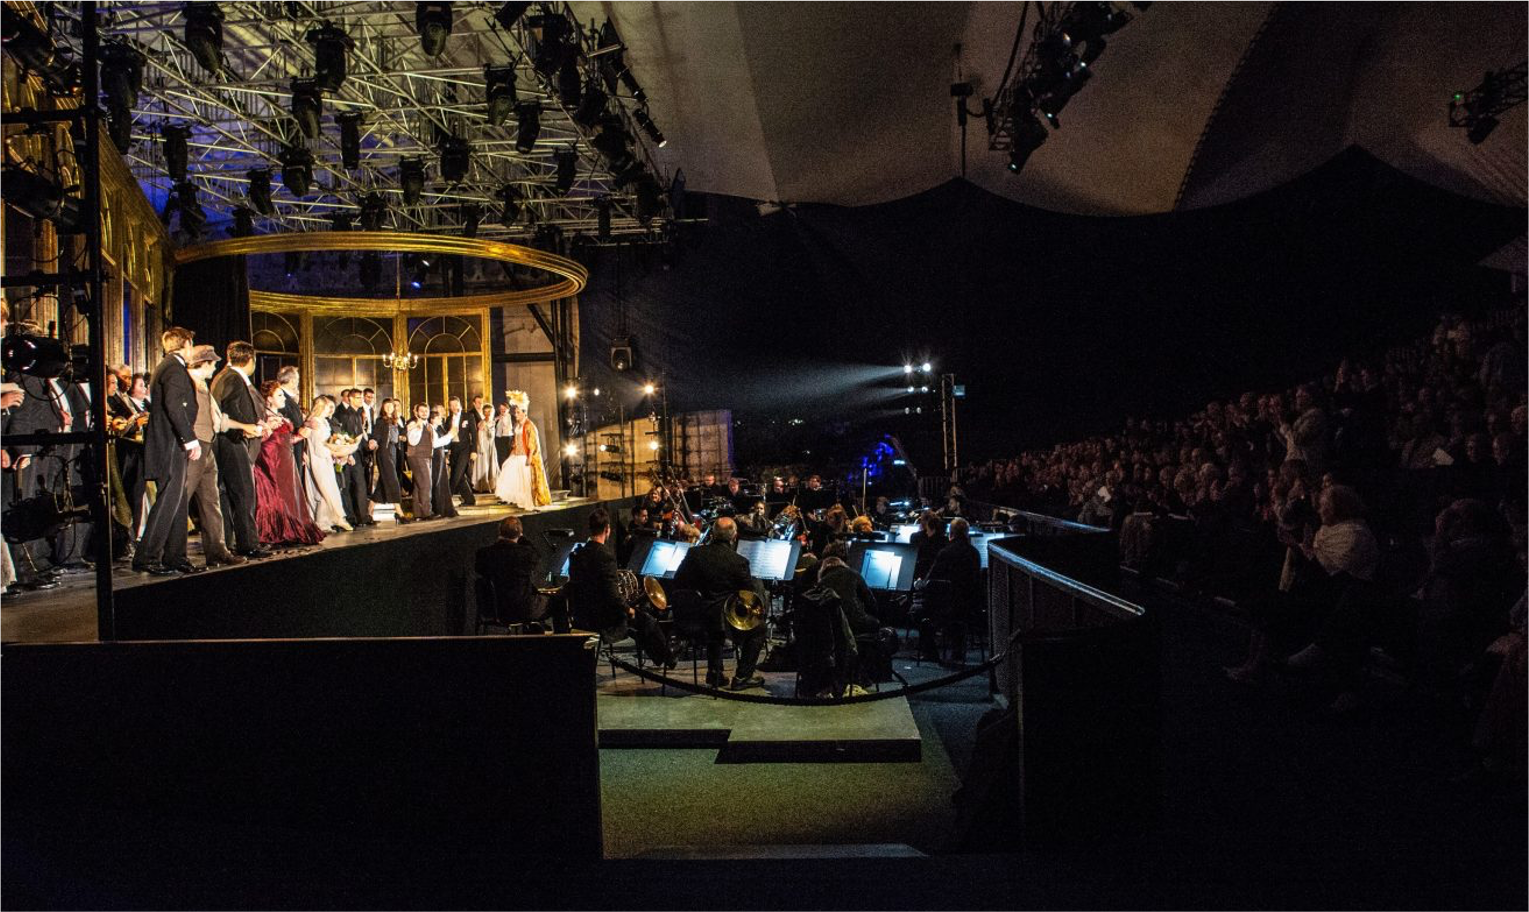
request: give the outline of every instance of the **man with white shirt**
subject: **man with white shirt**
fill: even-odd
[[[249,342],[235,341],[227,346],[228,364],[211,382],[211,397],[223,420],[214,446],[222,492],[223,515],[226,527],[224,543],[243,557],[264,558],[271,553],[261,545],[255,524],[256,502],[253,468],[258,458],[262,441],[271,432],[266,420],[266,402],[254,388],[250,379],[255,368],[255,349]]]
[[[207,566],[243,564],[247,559],[230,551],[225,540],[225,522],[219,485],[219,462],[215,456],[218,437],[228,430],[228,422],[211,393],[209,382],[219,360],[215,349],[209,345],[195,346],[188,362],[188,369],[194,384],[197,401],[197,412],[193,427],[204,457],[188,464],[186,478],[188,505],[195,504]]]
[[[434,519],[438,515],[432,512],[432,493],[433,487],[432,462],[436,448],[446,446],[451,440],[450,434],[442,434],[430,420],[430,409],[427,403],[417,403],[414,407],[414,419],[407,424],[405,432],[407,459],[412,478],[412,491],[414,518],[418,520]]]
[[[162,333],[163,360],[155,367],[150,384],[150,419],[146,428],[145,465],[146,477],[157,482],[159,492],[134,553],[133,570],[161,576],[202,571],[192,564],[187,556],[188,491],[186,485],[187,465],[204,456],[194,428],[198,407],[196,390],[187,366],[193,350],[194,332],[174,325]]]

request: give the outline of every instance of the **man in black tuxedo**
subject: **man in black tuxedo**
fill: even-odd
[[[341,493],[347,516],[347,521],[356,526],[376,525],[376,521],[372,519],[367,480],[369,473],[369,463],[364,463],[359,447],[353,460],[344,466],[341,483]],[[345,389],[340,394],[340,403],[332,419],[332,424],[354,439],[363,439],[365,432],[365,421],[364,414],[355,401],[358,391],[354,389]],[[362,447],[368,445],[364,440]]]
[[[738,631],[725,624],[722,615],[723,606],[729,596],[741,590],[752,590],[764,600],[766,595],[761,584],[750,577],[748,560],[736,553],[737,525],[733,519],[724,517],[715,520],[709,543],[690,548],[677,570],[673,581],[676,588],[698,590],[707,608],[706,626],[708,633],[707,656],[707,683],[714,687],[722,686],[725,679],[722,667],[722,650],[724,638],[730,631],[739,655],[731,688],[735,690],[763,686],[765,680],[754,673],[767,634],[763,625],[748,631]]]
[[[464,410],[462,400],[455,395],[449,398],[448,420],[457,429],[456,438],[448,450],[450,469],[450,492],[459,495],[463,506],[475,506],[475,497],[472,489],[470,469],[477,456],[476,450],[481,411]],[[474,403],[481,403],[481,397],[474,397]]]
[[[187,366],[193,347],[194,332],[174,325],[161,334],[165,355],[151,376],[150,418],[146,428],[145,459],[146,477],[157,482],[159,491],[136,548],[132,567],[136,571],[160,575],[200,572],[203,568],[194,566],[187,556],[188,489],[185,485],[188,461],[204,458],[194,428],[198,407],[195,387]]]
[[[227,429],[217,434],[214,444],[222,490],[223,515],[231,549],[241,556],[259,558],[269,556],[270,551],[262,547],[255,526],[256,499],[253,470],[259,455],[262,440],[270,431],[264,423],[266,407],[264,400],[254,388],[250,379],[255,367],[255,349],[249,342],[235,341],[226,348],[228,364],[212,381],[210,392],[229,421]]]
[[[620,590],[618,568],[615,555],[607,544],[611,530],[611,518],[606,508],[598,507],[590,515],[588,522],[589,538],[571,553],[569,563],[569,594],[575,616],[594,624],[606,642],[613,643],[625,638],[629,632],[655,664],[672,669],[677,662],[655,618],[645,611],[626,605]]]
[[[435,423],[436,442],[432,457],[432,471],[430,477],[434,486],[430,500],[437,514],[447,518],[453,518],[459,515],[453,503],[447,454],[449,448],[455,441],[455,430],[457,426],[451,415],[440,406],[434,406],[438,413],[434,415]]]

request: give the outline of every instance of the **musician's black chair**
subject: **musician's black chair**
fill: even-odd
[[[836,696],[842,695],[849,684],[855,681],[857,650],[855,638],[842,612],[839,596],[829,587],[815,587],[800,594],[794,601],[791,622],[797,662],[796,694],[814,696],[826,693]]]
[[[499,599],[492,580],[486,577],[474,575],[474,586],[476,615],[475,632],[480,635],[484,633],[486,628],[502,628],[509,634],[544,633],[545,629],[542,619],[545,615],[545,607],[537,605],[535,600],[530,605],[522,605],[509,600]]]

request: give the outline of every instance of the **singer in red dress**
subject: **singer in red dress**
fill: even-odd
[[[279,545],[308,545],[320,543],[326,534],[312,520],[305,497],[297,491],[293,460],[294,432],[292,424],[279,413],[287,396],[276,381],[268,381],[260,387],[268,406],[268,420],[275,421],[272,433],[264,440],[254,470],[256,497],[256,528],[262,544]]]

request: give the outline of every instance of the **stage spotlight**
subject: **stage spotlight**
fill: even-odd
[[[506,30],[511,29],[532,4],[528,2],[506,2],[499,7],[494,14],[495,21]]]
[[[516,109],[517,117],[517,130],[516,149],[523,154],[528,154],[534,149],[535,143],[540,131],[540,104],[536,101],[527,101],[517,105]]]
[[[904,374],[912,374],[914,370],[913,364],[907,362],[904,366]]]
[[[352,211],[348,210],[335,210],[329,217],[330,227],[330,231],[344,232],[353,230],[353,223],[354,215]]]
[[[360,167],[361,144],[360,140],[361,112],[345,112],[335,116],[340,129],[341,163],[346,170],[354,170]]]
[[[655,394],[657,390],[656,385],[650,381],[643,385],[642,389],[645,396],[651,396]]]
[[[556,151],[554,157],[556,165],[555,190],[559,195],[566,196],[570,191],[575,180],[577,167],[577,154],[574,149],[569,148]]]
[[[919,392],[924,393],[928,393],[930,388],[926,385],[920,387]]]
[[[444,50],[453,26],[453,17],[452,2],[418,2],[416,6],[416,21],[415,30],[421,40],[421,47],[426,56],[432,57],[439,56]]]
[[[1047,93],[1039,100],[1037,107],[1055,129],[1059,127],[1058,115],[1068,102],[1092,76],[1092,71],[1081,59],[1069,69],[1060,80],[1053,84]]]
[[[571,443],[567,443],[563,449],[564,454],[568,457],[572,458],[577,456],[580,453],[577,444]]]
[[[578,394],[578,388],[574,385],[565,386],[564,394],[567,399],[572,400],[576,399]]]
[[[572,54],[566,54],[558,71],[557,86],[557,91],[564,107],[577,108],[581,101],[581,75],[576,56]]]
[[[0,186],[4,201],[16,206],[34,218],[50,220],[61,232],[74,233],[83,227],[81,200],[71,196],[55,182],[31,171],[18,167],[6,166],[3,171],[3,181]]]
[[[908,386],[906,390],[907,394],[912,394],[916,391],[914,386]]]
[[[662,190],[656,179],[650,175],[646,175],[636,183],[636,197],[635,216],[641,224],[646,225],[662,211]]]
[[[291,105],[291,112],[301,134],[310,140],[318,138],[321,127],[322,103],[322,93],[314,79],[294,78],[291,83],[292,98]]]
[[[360,220],[363,231],[381,231],[388,208],[386,202],[379,193],[368,193],[360,202]]]
[[[515,70],[512,66],[490,67],[485,67],[486,103],[486,120],[491,125],[502,125],[516,105],[517,99]]]
[[[506,184],[501,189],[499,195],[501,204],[500,222],[506,227],[514,227],[519,217],[521,211],[520,204],[520,194],[518,188],[510,184]]]
[[[603,241],[611,239],[611,213],[612,205],[609,197],[601,197],[595,202],[597,218],[597,236],[599,240]]]
[[[222,24],[224,17],[222,10],[215,3],[186,3],[182,10],[185,19],[184,34],[184,43],[202,68],[210,73],[216,74],[221,70],[223,41]]]
[[[581,98],[573,116],[574,120],[580,125],[590,129],[596,128],[605,113],[608,101],[608,96],[597,84],[594,80],[590,80],[585,83]]]
[[[590,140],[591,144],[607,161],[612,172],[618,174],[630,167],[635,160],[630,149],[631,141],[618,114],[609,114],[600,121],[600,131]]]
[[[930,373],[932,370],[932,365],[929,361],[924,361],[920,366],[920,370],[924,373]]]
[[[311,29],[305,35],[307,42],[313,45],[315,56],[315,70],[314,81],[320,89],[332,92],[339,91],[347,76],[347,54],[354,46],[352,38],[325,18],[319,27]]]
[[[602,76],[611,93],[616,93],[618,81],[639,102],[645,101],[646,95],[627,66],[624,57],[624,46],[617,35],[612,23],[607,19],[601,29],[599,37],[599,47],[603,52],[598,59]]]
[[[533,68],[544,77],[550,79],[558,75],[563,68],[566,60],[574,57],[575,51],[570,45],[572,28],[568,20],[561,12],[547,11],[533,18],[528,22],[535,40],[532,58]]]
[[[189,127],[168,125],[162,126],[161,131],[167,176],[175,183],[186,179],[188,163],[188,149]]]
[[[441,177],[450,185],[457,185],[465,180],[469,172],[471,160],[471,148],[468,141],[453,135],[448,135],[442,141],[439,152]]]
[[[1048,130],[1028,107],[1022,110],[1016,105],[1009,157],[1008,168],[1011,173],[1019,174],[1033,153],[1047,140]]]
[[[654,439],[655,440],[649,440],[648,447],[651,451],[656,451],[660,449],[660,445],[658,440]]]
[[[399,168],[399,185],[402,192],[403,204],[407,206],[419,204],[423,191],[425,182],[423,161],[418,158],[408,158],[401,161]]]
[[[638,125],[642,128],[656,145],[661,148],[667,145],[667,139],[651,118],[646,108],[642,106],[634,112],[633,116]]]
[[[614,339],[610,352],[610,365],[613,370],[619,372],[624,372],[632,369],[634,358],[634,351],[629,337]]]
[[[121,41],[111,41],[101,47],[101,89],[112,111],[129,111],[141,92],[145,59],[142,53],[132,46]]]
[[[482,215],[481,207],[474,202],[460,205],[459,214],[462,225],[462,236],[466,238],[475,238],[478,233]]]
[[[293,196],[301,198],[309,194],[313,180],[313,155],[306,147],[295,145],[284,147],[280,156],[283,184]]]
[[[248,183],[247,198],[255,210],[264,215],[268,216],[274,213],[272,197],[271,174],[269,169],[255,169],[247,172],[246,176]]]
[[[13,8],[8,2],[3,8],[3,29],[0,34],[5,52],[21,65],[24,70],[34,73],[42,79],[52,95],[61,96],[72,94],[79,81],[79,67],[59,54],[51,36],[28,16]]]

